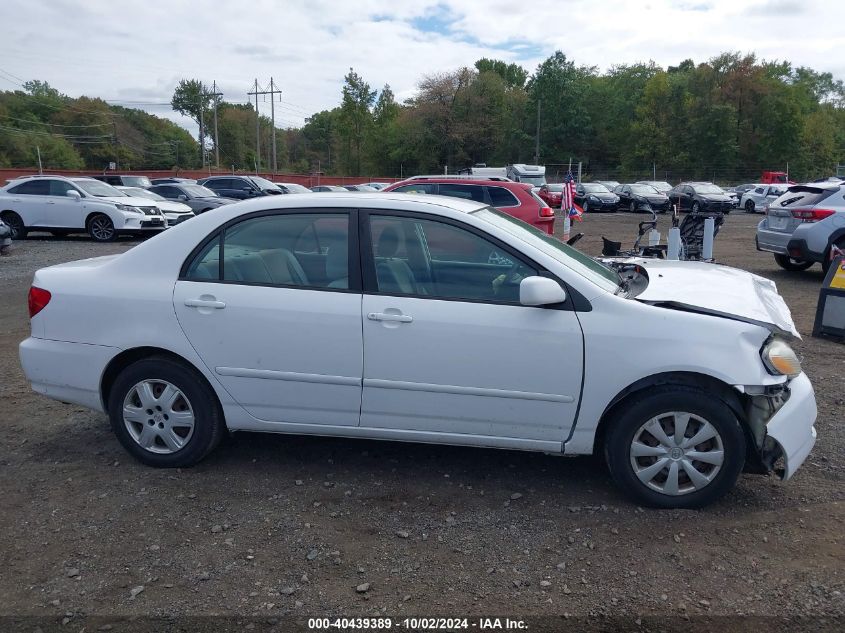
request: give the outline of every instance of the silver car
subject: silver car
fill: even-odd
[[[742,193],[739,204],[747,213],[764,212],[767,205],[775,200],[786,192],[787,186],[782,184],[758,184]]]
[[[765,216],[758,225],[756,239],[757,249],[773,253],[777,264],[787,270],[797,271],[809,269],[816,262],[822,263],[823,269],[827,271],[832,244],[845,249],[845,187],[842,183],[825,182],[791,186],[782,195],[768,205]]]

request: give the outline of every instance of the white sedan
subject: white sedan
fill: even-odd
[[[603,454],[617,483],[640,503],[661,507],[700,507],[729,491],[742,471],[776,472],[788,480],[807,457],[815,441],[816,406],[813,389],[786,341],[798,335],[786,306],[771,282],[740,270],[703,263],[635,259],[608,268],[552,237],[483,204],[446,197],[351,193],[263,198],[225,206],[181,224],[119,256],[101,257],[38,270],[29,294],[32,334],[20,346],[22,366],[34,389],[49,397],[106,412],[119,441],[142,463],[164,468],[194,465],[212,450],[227,430],[339,436],[529,450],[561,455]],[[138,284],[124,281],[140,268],[145,272]]]

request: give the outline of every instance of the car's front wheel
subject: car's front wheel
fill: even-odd
[[[168,358],[155,357],[135,362],[120,373],[112,386],[109,397],[109,415],[112,428],[124,448],[140,461],[148,465],[158,467],[189,467],[203,459],[219,442],[226,428],[215,393],[203,378],[196,371]]]
[[[636,205],[635,201],[631,201],[629,205],[629,209],[630,213],[636,213],[637,208]]]
[[[801,271],[809,269],[813,264],[813,262],[795,258],[792,258],[787,255],[779,254],[774,254],[774,259],[779,266],[785,270],[790,271]]]
[[[25,239],[28,231],[21,217],[17,213],[10,211],[0,213],[0,217],[10,230],[10,238],[13,240]]]
[[[583,213],[588,213],[590,209],[589,208],[589,202],[585,200],[582,206]]]
[[[618,485],[640,503],[658,508],[698,508],[717,500],[731,489],[744,465],[746,446],[745,437],[739,422],[729,407],[719,399],[691,387],[666,385],[644,391],[625,401],[609,424],[605,444],[605,454],[610,472]]]
[[[755,201],[751,200],[747,200],[745,204],[745,209],[746,213],[755,213],[756,209]]]
[[[89,219],[87,225],[87,231],[92,239],[98,242],[110,242],[117,238],[117,234],[113,222],[106,214],[97,214]]]
[[[691,209],[692,213],[693,213],[697,214],[700,210],[700,203],[696,200],[692,205]]]

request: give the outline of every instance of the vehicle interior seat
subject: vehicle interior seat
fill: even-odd
[[[382,231],[379,237],[376,250],[377,256],[376,275],[380,292],[393,292],[405,294],[419,294],[416,279],[411,269],[405,260],[396,257],[400,244],[399,234],[395,227],[387,226]]]
[[[346,240],[342,240],[330,246],[327,251],[325,264],[326,278],[333,280],[328,285],[329,288],[340,288],[349,289],[348,266],[348,244]]]

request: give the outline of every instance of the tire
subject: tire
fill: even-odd
[[[746,213],[755,213],[756,211],[756,206],[753,200],[747,200],[744,207]]]
[[[632,213],[636,213],[636,203],[633,201],[631,201],[629,205],[629,211]]]
[[[96,214],[88,220],[86,228],[89,235],[95,242],[110,242],[115,240],[117,236],[112,220],[105,214]]]
[[[700,204],[698,201],[694,201],[691,208],[692,213],[698,213],[700,209]]]
[[[696,388],[678,385],[665,385],[641,392],[626,400],[609,422],[605,444],[605,455],[610,472],[617,484],[638,503],[657,508],[700,508],[717,500],[732,488],[744,465],[746,450],[745,436],[739,422],[729,407],[719,399]],[[679,446],[674,442],[675,415],[682,417],[689,415],[684,438],[687,442],[702,432],[704,438],[715,431],[714,435],[693,446]],[[661,442],[645,426],[663,430],[665,442]],[[707,457],[706,461],[692,460],[687,457],[692,447],[700,457]],[[639,455],[633,455],[635,439],[639,449]],[[690,469],[696,473],[697,484],[689,475]],[[677,486],[678,494],[672,492],[672,481]],[[664,467],[654,470],[661,462]]]
[[[194,466],[218,445],[225,431],[223,416],[215,393],[200,374],[178,362],[165,357],[152,357],[133,363],[117,376],[110,393],[108,409],[112,429],[125,449],[137,459],[148,466],[168,468]]]
[[[826,275],[832,263],[830,257],[831,248],[829,248],[825,251],[822,263],[823,273]],[[835,244],[839,249],[845,250],[845,240],[841,240]]]
[[[11,233],[10,238],[13,240],[20,240],[25,238],[28,232],[28,230],[22,219],[17,213],[10,211],[4,211],[0,216],[5,224],[10,228]]]
[[[590,202],[586,201],[583,203],[582,210],[583,208],[583,213],[588,213],[589,209],[589,203]]]
[[[774,254],[774,259],[779,266],[785,270],[790,271],[801,271],[806,270],[812,266],[814,262],[810,261],[806,261],[789,257],[788,255],[778,254]]]

